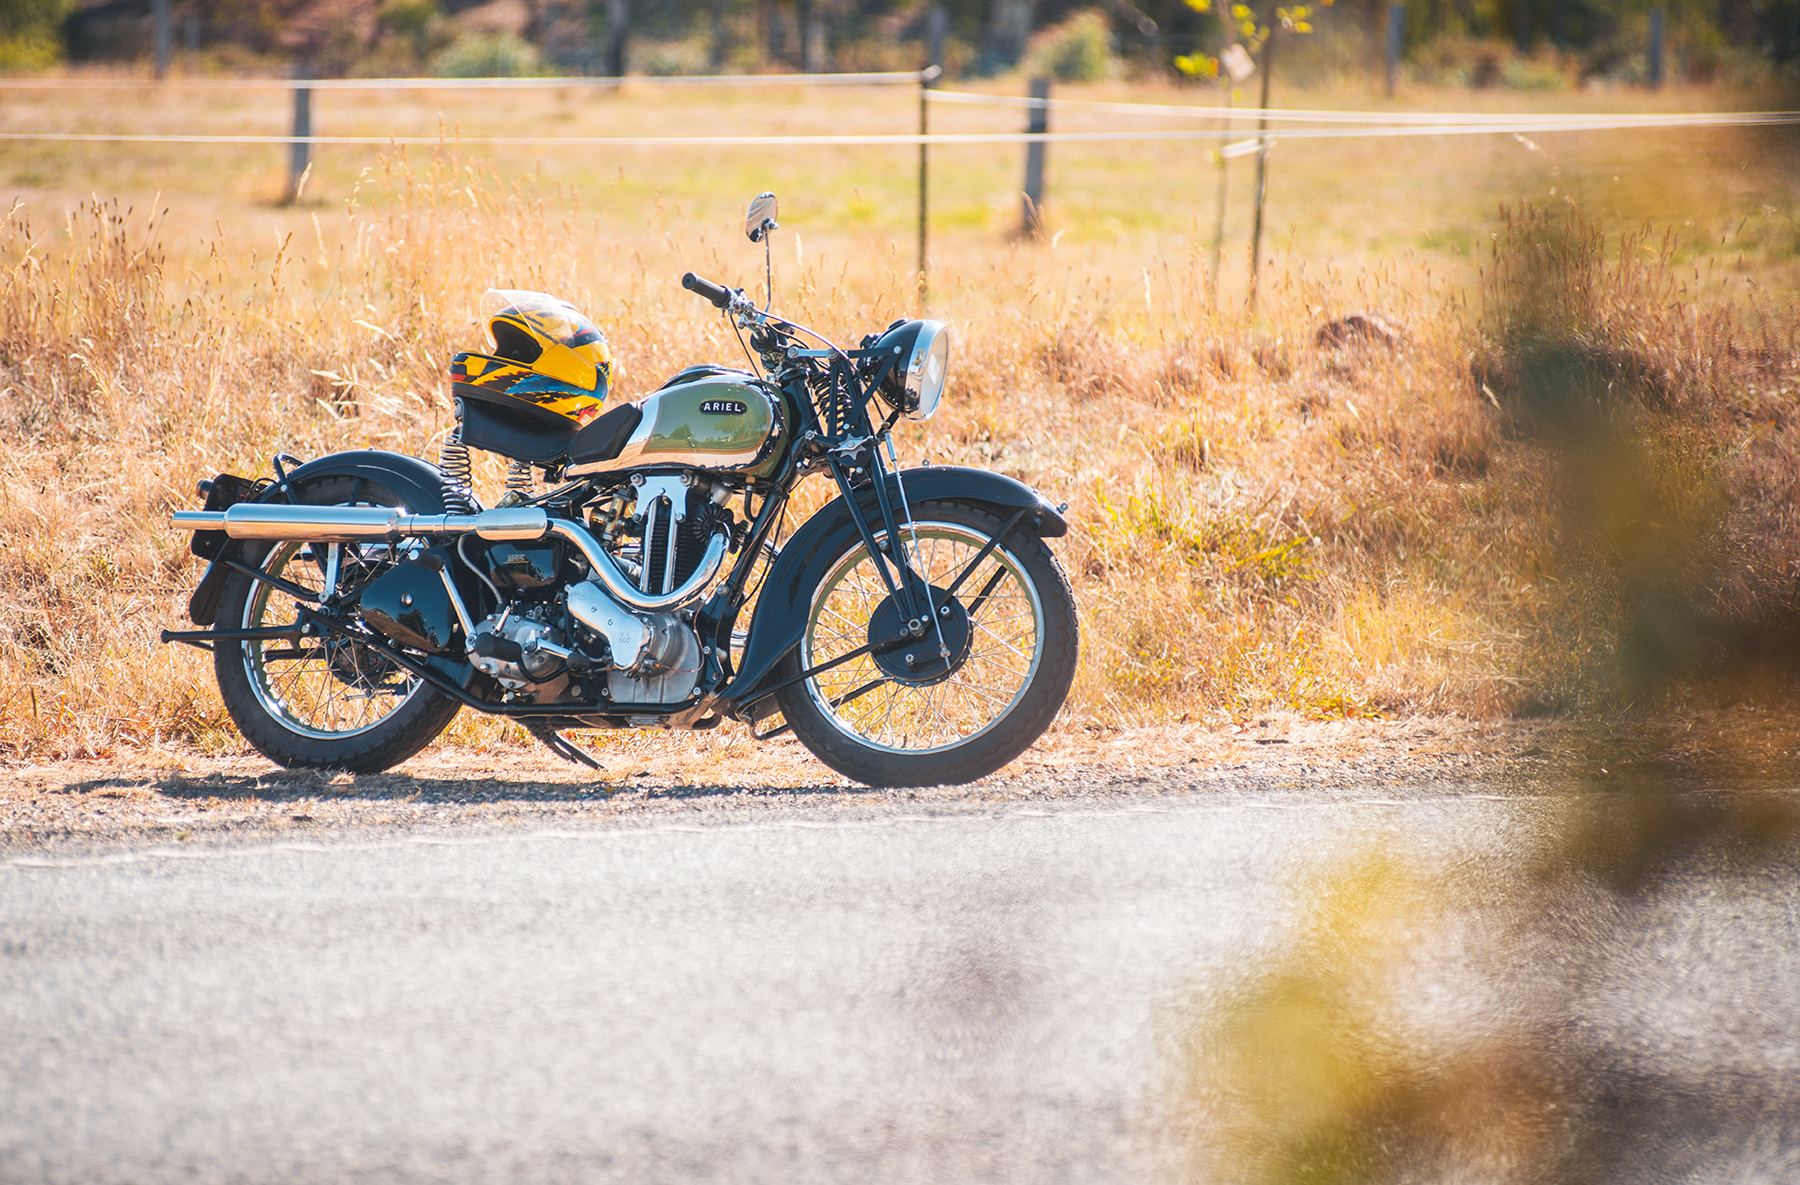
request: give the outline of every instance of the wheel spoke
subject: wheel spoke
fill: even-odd
[[[316,645],[241,643],[252,692],[266,712],[294,731],[317,738],[343,737],[359,733],[381,722],[409,700],[423,684],[417,678],[390,663],[378,651],[353,639],[332,635]],[[282,581],[284,588],[316,595],[323,586],[326,566],[334,549],[339,554],[339,590],[367,581],[399,557],[383,548],[332,549],[288,542],[275,545],[264,562],[263,572]],[[284,618],[276,611],[274,587],[259,582],[245,606],[243,626],[255,629],[274,619],[292,620],[291,603]]]
[[[967,604],[973,638],[957,669],[934,684],[911,684],[886,676],[871,655],[815,675],[808,681],[815,704],[843,729],[868,744],[895,752],[923,752],[958,744],[998,723],[1031,682],[1042,638],[1042,610],[1018,563],[1003,547],[988,547],[988,537],[960,524],[922,521],[904,534],[916,572],[936,588],[983,579],[978,591]],[[848,553],[821,583],[802,648],[802,668],[811,669],[867,642],[869,622],[890,596],[861,548]]]

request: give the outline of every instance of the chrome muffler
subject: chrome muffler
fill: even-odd
[[[514,508],[484,511],[470,515],[412,515],[399,508],[318,506],[271,503],[240,503],[222,511],[177,511],[173,523],[179,530],[222,530],[229,538],[245,540],[283,540],[317,542],[396,541],[408,537],[440,538],[473,535],[492,540],[536,540],[549,532],[549,515],[538,508]]]
[[[527,507],[487,510],[472,514],[412,515],[399,508],[318,506],[271,503],[238,503],[223,511],[176,511],[173,518],[176,529],[224,532],[229,538],[243,540],[314,542],[396,542],[405,538],[450,538],[474,535],[482,539],[532,541],[552,533],[569,541],[584,555],[602,587],[617,600],[639,612],[658,613],[681,609],[702,595],[722,566],[730,540],[724,527],[714,533],[695,571],[680,587],[660,595],[645,594],[617,565],[596,539],[576,521],[550,517],[543,509]]]

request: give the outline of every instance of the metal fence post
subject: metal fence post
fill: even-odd
[[[1023,200],[1022,234],[1033,235],[1041,231],[1044,190],[1045,144],[1043,140],[1034,140],[1027,143],[1026,167]],[[1048,132],[1048,101],[1051,80],[1045,75],[1032,78],[1030,85],[1030,97],[1033,101],[1029,111],[1027,133],[1034,135],[1042,135]]]

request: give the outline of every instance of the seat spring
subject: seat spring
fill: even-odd
[[[473,511],[472,494],[472,470],[469,451],[462,438],[462,423],[459,415],[458,423],[445,438],[440,456],[444,510],[455,513],[469,513]]]

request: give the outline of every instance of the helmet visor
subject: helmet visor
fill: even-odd
[[[603,335],[593,321],[570,303],[543,293],[521,290],[489,289],[485,297],[490,310],[488,326],[498,355],[530,365],[540,373],[591,390],[598,390],[610,371],[610,353]]]

